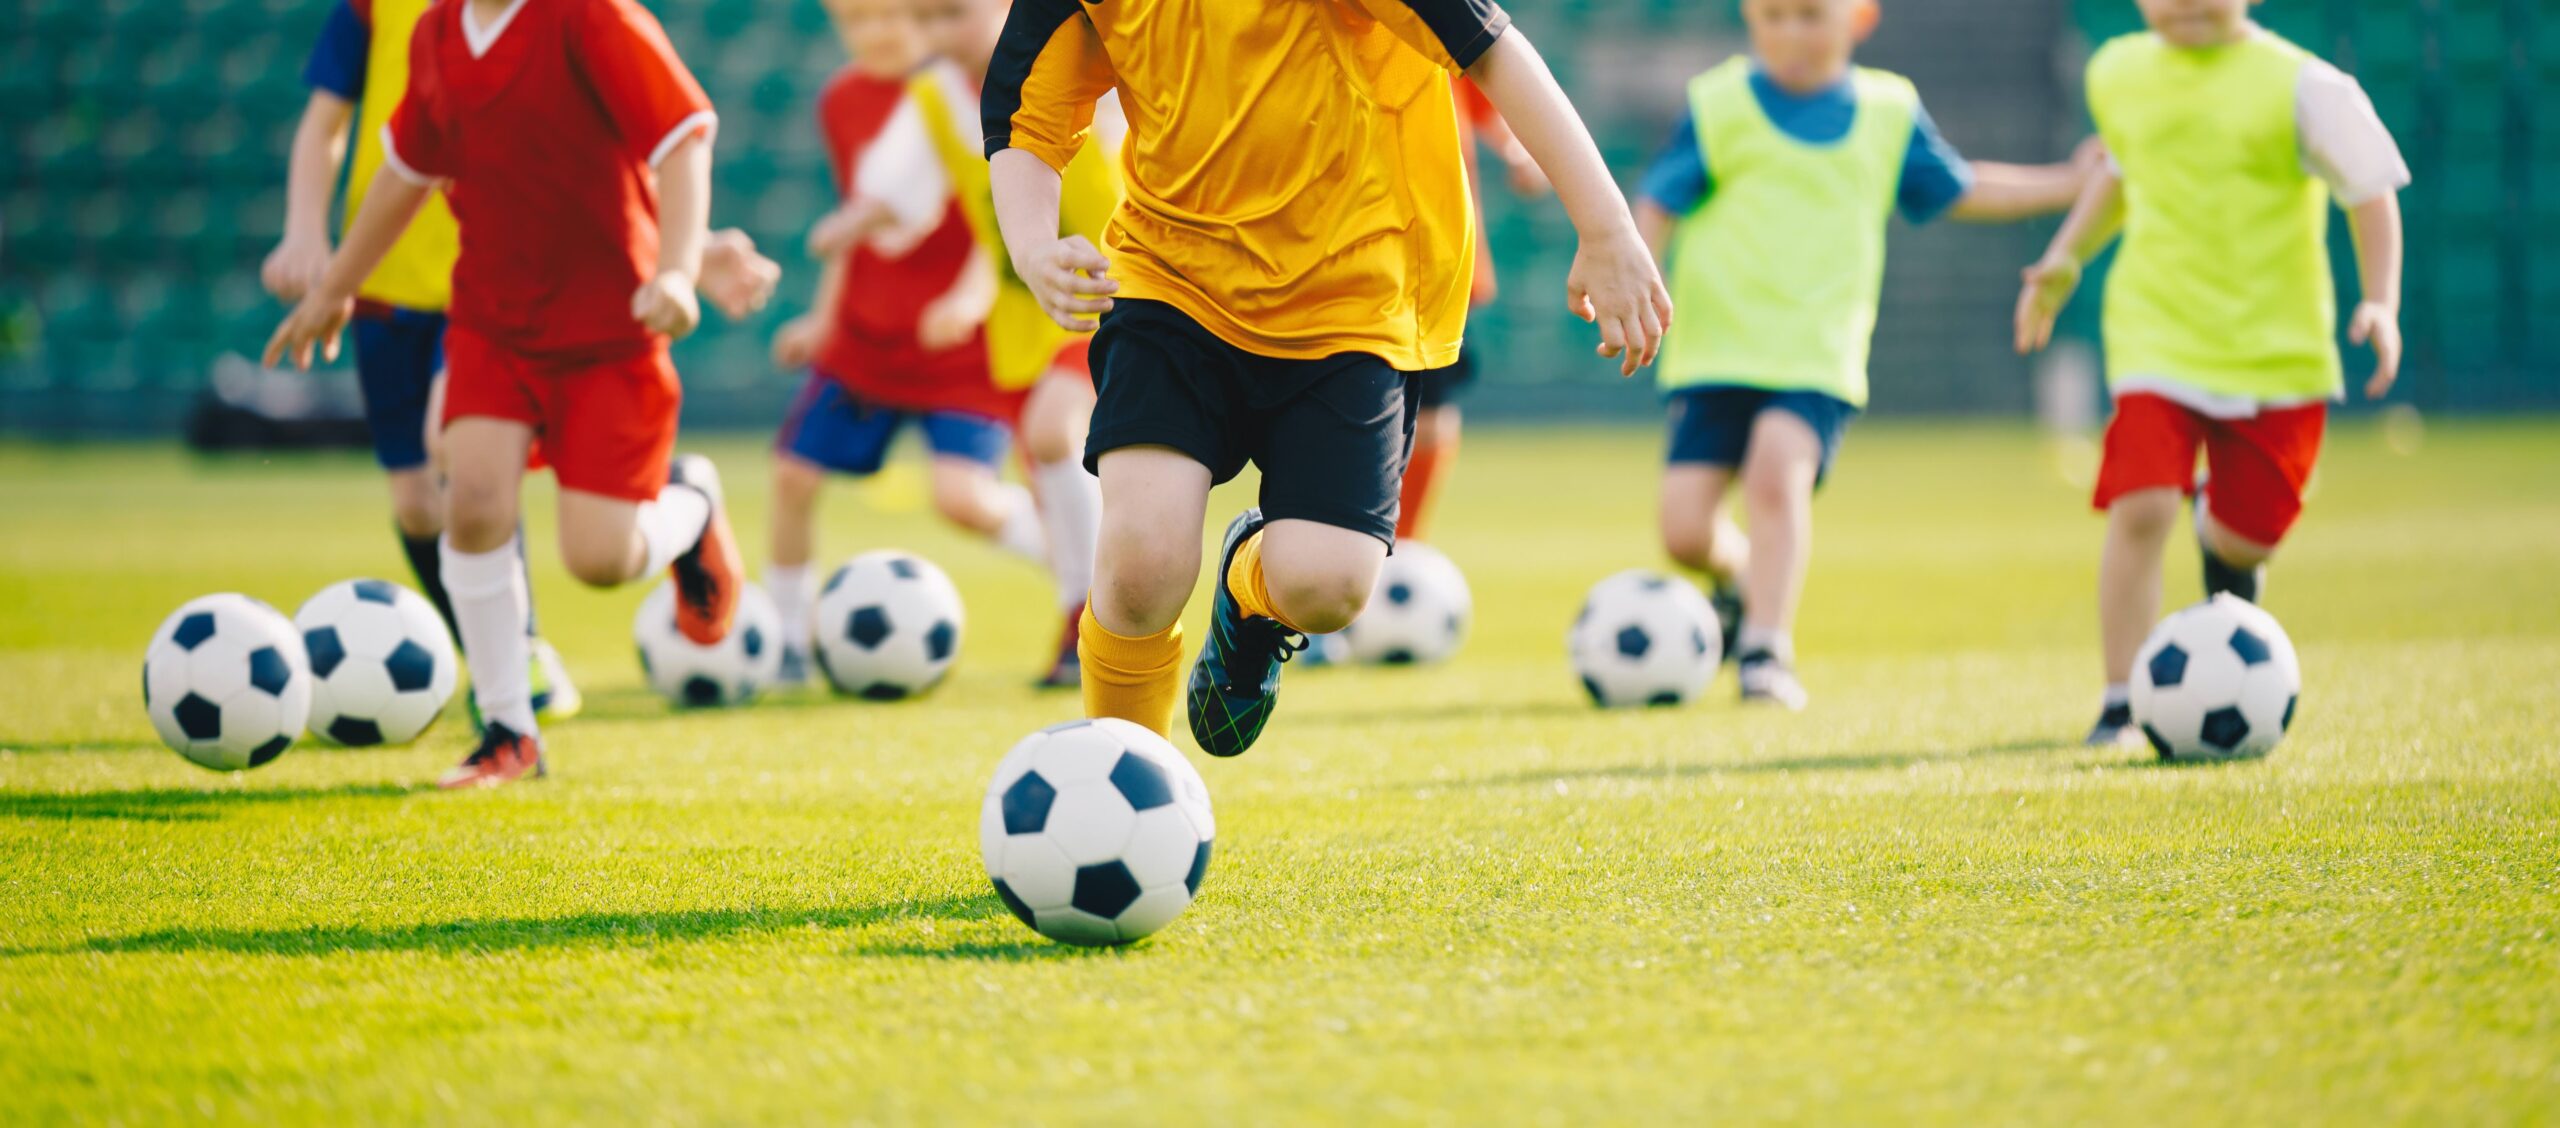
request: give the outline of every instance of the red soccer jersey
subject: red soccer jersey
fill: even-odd
[[[483,27],[467,0],[441,0],[415,25],[407,93],[385,129],[386,161],[399,175],[440,182],[463,234],[449,313],[452,321],[530,358],[563,362],[612,359],[664,345],[630,314],[633,294],[657,269],[655,165],[681,140],[717,126],[707,96],[674,52],[656,19],[632,0],[518,0]]]
[[[850,252],[845,281],[826,343],[816,360],[819,369],[868,400],[902,408],[966,410],[1008,419],[1015,397],[993,388],[981,334],[962,346],[936,353],[926,351],[915,338],[923,308],[952,288],[966,268],[975,240],[956,197],[948,202],[932,233],[902,258],[888,259],[864,244]],[[907,96],[908,80],[876,77],[849,66],[837,74],[821,93],[816,111],[841,198],[851,198],[860,161]]]

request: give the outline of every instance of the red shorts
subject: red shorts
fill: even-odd
[[[636,501],[653,500],[667,483],[682,396],[678,377],[664,346],[643,354],[607,361],[566,364],[533,360],[458,325],[449,328],[445,347],[448,373],[443,415],[445,425],[466,417],[494,418],[524,423],[535,429],[539,453],[550,464],[561,488]]]
[[[2270,546],[2279,543],[2301,512],[2305,487],[2316,462],[2324,430],[2327,404],[2317,403],[2263,410],[2253,417],[2227,420],[2207,416],[2154,393],[2132,393],[2117,397],[2092,504],[2102,511],[2126,494],[2144,489],[2171,488],[2193,493],[2198,447],[2204,451],[2209,474],[2204,490],[2207,510],[2223,527],[2247,540]]]
[[[1058,349],[1043,374],[1044,378],[1053,374],[1063,373],[1080,377],[1088,383],[1092,380],[1089,357],[1092,338],[1090,334],[1079,334]]]

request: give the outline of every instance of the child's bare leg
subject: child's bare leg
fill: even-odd
[[[1665,469],[1660,499],[1660,529],[1666,553],[1678,564],[1707,575],[1719,589],[1739,584],[1749,558],[1751,543],[1726,511],[1724,501],[1735,474],[1731,468],[1701,463],[1673,463]]]
[[[810,644],[809,568],[816,551],[816,506],[824,481],[823,468],[787,452],[778,453],[774,465],[769,558],[765,573],[766,588],[784,628],[786,649],[805,652]]]
[[[2108,509],[2107,535],[2100,565],[2099,590],[2102,655],[2111,700],[2130,680],[2135,656],[2160,615],[2163,552],[2178,523],[2182,494],[2172,487],[2135,490],[2115,499]]]
[[[1197,580],[1201,561],[1201,532],[1210,484],[1209,469],[1190,457],[1162,446],[1134,446],[1111,450],[1099,459],[1103,508],[1092,598],[1082,620],[1080,655],[1087,715],[1123,718],[1165,734],[1182,683],[1180,615]]]
[[[2240,536],[2217,520],[2211,513],[2211,490],[2209,486],[2206,495],[2198,499],[2196,507],[2196,531],[2203,549],[2203,578],[2207,597],[2227,592],[2254,603],[2261,598],[2263,567],[2275,552],[2275,546]]]
[[[1101,493],[1098,480],[1081,465],[1096,394],[1090,382],[1072,373],[1059,373],[1043,379],[1030,393],[1023,412],[1022,439],[1028,456],[1048,545],[1050,568],[1056,580],[1058,605],[1063,613],[1083,604],[1093,583],[1093,563],[1099,532]]]
[[[1822,455],[1822,442],[1805,420],[1786,410],[1761,411],[1754,423],[1740,476],[1750,535],[1744,582],[1745,606],[1742,647],[1745,651],[1768,650],[1781,661],[1791,661],[1791,630],[1801,596],[1812,540],[1811,502]]]
[[[446,524],[441,551],[441,570],[478,704],[485,718],[526,736],[535,733],[526,625],[530,610],[530,594],[515,541],[520,513],[520,483],[534,434],[530,426],[512,421],[472,417],[456,420],[446,431],[445,444],[448,472]]]
[[[1025,488],[1001,480],[993,467],[968,457],[937,454],[930,461],[931,493],[936,510],[953,524],[996,541],[1002,548],[1033,561],[1045,563],[1046,548],[1037,505]]]
[[[1260,534],[1260,569],[1277,620],[1303,633],[1323,634],[1341,630],[1359,615],[1375,586],[1388,547],[1374,535],[1313,521],[1285,519],[1271,521]]]

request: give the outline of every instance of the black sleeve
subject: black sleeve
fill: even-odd
[[[980,98],[985,155],[989,157],[1012,146],[1013,120],[1021,108],[1022,88],[1038,58],[1065,21],[1078,15],[1079,0],[1015,0],[992,58]]]
[[[1511,17],[1493,0],[1400,0],[1421,19],[1460,69],[1472,66],[1511,25]]]

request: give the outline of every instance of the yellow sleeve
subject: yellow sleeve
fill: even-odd
[[[1115,84],[1115,75],[1095,28],[1079,9],[1080,0],[1018,0],[1009,16],[990,68],[981,101],[987,156],[1008,148],[1021,149],[1063,172],[1088,138],[1096,101]]]

